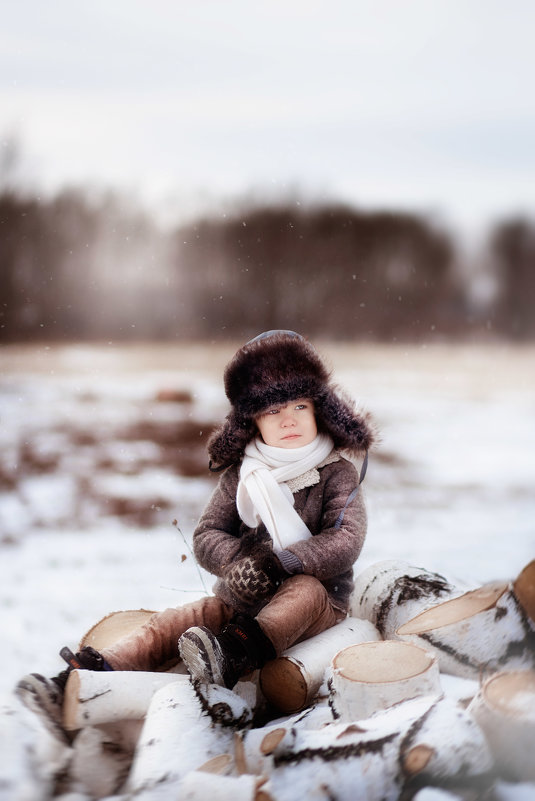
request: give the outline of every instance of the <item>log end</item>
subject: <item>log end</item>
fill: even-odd
[[[418,635],[427,632],[468,619],[481,612],[492,608],[508,588],[508,584],[504,582],[494,582],[468,592],[460,596],[438,604],[430,609],[419,614],[398,628],[396,632],[397,636]]]
[[[409,643],[389,640],[383,641],[357,644],[343,649],[334,656],[332,663],[333,671],[348,681],[359,682],[371,685],[395,682],[425,673],[437,661],[434,656],[420,647]]]
[[[517,578],[513,583],[513,592],[529,619],[535,624],[535,560],[533,560],[523,569]]]
[[[233,766],[233,757],[229,754],[220,754],[208,760],[195,770],[202,772],[219,775],[225,775],[229,773]]]
[[[284,738],[286,734],[286,728],[281,727],[271,731],[265,736],[260,745],[260,751],[262,755],[267,756],[273,753],[277,747]]]
[[[411,748],[403,757],[402,762],[403,770],[407,776],[414,776],[422,772],[427,766],[435,752],[435,751],[432,747],[422,744]]]
[[[80,728],[79,716],[80,712],[79,708],[80,682],[79,670],[72,670],[69,676],[65,687],[62,714],[63,712],[63,726],[66,731],[74,731]]]
[[[290,714],[302,710],[309,699],[307,697],[308,691],[305,679],[298,664],[286,657],[280,657],[267,663],[260,672],[260,684],[261,690],[268,702],[283,712]]]
[[[142,626],[155,612],[148,610],[140,609],[138,610],[131,610],[119,611],[111,613],[96,623],[82,638],[79,645],[79,649],[85,646],[91,646],[99,651],[114,644],[123,637],[131,633]]]

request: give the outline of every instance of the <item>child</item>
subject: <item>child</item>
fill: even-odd
[[[178,657],[177,649],[193,679],[233,687],[240,677],[277,656],[293,644],[323,631],[345,618],[353,582],[353,565],[361,550],[366,532],[366,514],[356,467],[340,453],[366,454],[374,439],[368,416],[357,413],[335,390],[326,367],[316,350],[299,334],[289,331],[270,331],[257,336],[238,351],[225,369],[224,382],[231,409],[223,425],[213,434],[208,445],[211,471],[224,471],[193,535],[194,554],[201,566],[218,577],[212,595],[186,605],[154,614],[144,626],[99,653],[86,647],[71,660],[71,666],[51,680],[34,673],[20,681],[16,690],[26,704],[47,717],[56,729],[61,726],[61,707],[64,687],[71,667],[105,670],[155,670]]]

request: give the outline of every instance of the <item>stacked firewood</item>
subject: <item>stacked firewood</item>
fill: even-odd
[[[314,638],[296,645],[230,690],[214,686],[194,685],[181,673],[98,673],[74,671],[68,681],[64,725],[74,736],[64,766],[62,788],[78,799],[112,798],[116,801],[209,798],[239,801],[293,801],[297,798],[382,801],[413,798],[425,787],[442,788],[452,800],[482,798],[498,782],[532,782],[535,797],[535,560],[514,580],[468,589],[434,573],[399,562],[385,561],[373,565],[357,577],[350,618]],[[91,630],[91,643],[99,646],[99,636],[108,637],[113,616]]]

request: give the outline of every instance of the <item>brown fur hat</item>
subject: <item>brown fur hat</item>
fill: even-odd
[[[374,434],[369,415],[357,412],[349,399],[342,397],[330,381],[330,372],[313,346],[300,335],[292,331],[276,330],[261,334],[239,349],[225,369],[224,378],[225,391],[232,408],[225,421],[212,435],[207,446],[212,462],[222,467],[241,460],[246,444],[258,433],[254,420],[261,412],[274,405],[283,405],[299,398],[308,398],[314,402],[318,430],[331,436],[336,447],[354,454],[360,451],[367,451],[374,441]]]

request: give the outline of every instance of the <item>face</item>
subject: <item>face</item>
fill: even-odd
[[[255,421],[264,443],[271,446],[289,449],[301,447],[311,443],[317,435],[317,428],[313,402],[307,399],[299,399],[283,406],[275,406],[270,408],[257,417]]]

